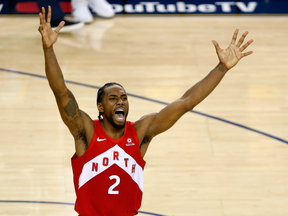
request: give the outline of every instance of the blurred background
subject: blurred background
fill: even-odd
[[[255,51],[252,55],[243,59],[227,74],[214,92],[193,110],[185,115],[168,131],[156,137],[152,142],[144,159],[147,163],[144,172],[144,195],[139,215],[194,216],[288,216],[288,75],[288,1],[282,0],[240,1],[218,1],[204,0],[177,1],[167,0],[153,1],[121,0],[23,1],[0,0],[0,195],[0,216],[29,215],[33,216],[64,215],[77,215],[74,209],[75,196],[70,159],[74,153],[74,140],[61,120],[54,97],[46,80],[43,52],[41,43],[38,14],[42,6],[51,5],[55,28],[61,20],[67,21],[54,47],[57,57],[68,87],[73,93],[80,107],[94,119],[99,115],[95,104],[97,89],[108,82],[114,81],[123,85],[129,95],[130,111],[128,120],[135,121],[148,113],[157,112],[167,104],[179,98],[189,88],[208,74],[219,63],[211,40],[216,40],[223,49],[230,44],[235,29],[239,28],[239,35],[249,31],[246,41],[255,39],[246,51]]]

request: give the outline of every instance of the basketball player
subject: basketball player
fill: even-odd
[[[253,53],[251,52],[243,52],[254,40],[250,40],[242,46],[248,32],[245,32],[236,44],[238,30],[235,31],[231,43],[227,49],[221,49],[216,41],[212,41],[216,49],[219,63],[208,75],[185,92],[182,97],[168,105],[159,112],[146,115],[134,123],[126,121],[129,109],[129,105],[126,92],[120,84],[114,83],[108,83],[99,89],[97,97],[97,106],[99,113],[99,120],[92,120],[89,115],[80,109],[71,91],[66,87],[62,73],[53,50],[53,45],[56,41],[60,30],[64,24],[63,20],[54,32],[50,25],[51,9],[49,6],[47,20],[45,20],[45,9],[39,14],[40,20],[39,32],[41,33],[45,60],[45,67],[47,79],[56,99],[59,111],[63,121],[69,129],[74,139],[76,152],[72,159],[75,189],[77,197],[75,209],[81,216],[129,216],[136,215],[141,204],[143,189],[143,171],[145,164],[143,158],[153,138],[173,126],[180,117],[192,109],[212,92],[228,71],[238,63],[240,59]]]

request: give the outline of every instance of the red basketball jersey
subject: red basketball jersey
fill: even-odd
[[[74,183],[77,199],[76,197],[75,210],[82,216],[131,216],[137,214],[141,204],[143,189],[143,173],[145,162],[141,155],[138,137],[133,123],[128,121],[126,122],[124,135],[120,138],[116,140],[108,136],[104,131],[99,120],[94,120],[95,128],[92,140],[86,152],[79,158],[75,155],[71,158],[74,178]]]

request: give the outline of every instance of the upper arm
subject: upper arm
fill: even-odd
[[[157,135],[167,130],[174,125],[181,116],[190,110],[188,109],[184,99],[180,99],[175,101],[164,108],[158,113],[154,113],[147,115],[143,117],[135,123],[135,127],[139,138],[141,154],[143,158],[145,154],[152,139]]]
[[[155,114],[155,116],[152,121],[151,121],[147,131],[147,136],[152,138],[161,133],[167,130],[173,126],[180,118],[183,115],[190,110],[187,106],[185,101],[186,100],[181,98],[173,102],[162,109],[159,113]]]
[[[79,109],[77,102],[74,96],[68,88],[67,91],[62,93],[63,94],[58,94],[54,93],[59,111],[62,119],[65,124],[68,128],[74,138],[76,147],[76,153],[78,156],[83,154],[86,150],[92,138],[94,131],[94,122],[86,113]]]

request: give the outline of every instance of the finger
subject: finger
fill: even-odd
[[[247,31],[245,31],[245,32],[241,37],[237,45],[239,47],[240,47],[242,43],[243,43],[245,38],[249,32]]]
[[[43,29],[44,29],[42,24],[41,24],[38,29],[38,30],[42,35]]]
[[[252,54],[254,52],[252,51],[250,51],[248,52],[244,53],[243,52],[242,57],[245,57]]]
[[[65,24],[65,21],[61,21],[57,28],[53,31],[57,32],[55,33],[59,33],[62,28]]]
[[[241,52],[245,50],[254,40],[252,39],[250,40],[240,48]]]
[[[47,36],[46,35],[46,32],[43,26],[44,25],[40,25],[38,29],[38,30],[42,36],[43,37]]]
[[[212,44],[213,43],[217,53],[221,50],[221,49],[218,43],[214,40],[212,40]]]
[[[236,29],[233,36],[231,43],[231,44],[235,44],[239,30],[240,29]]]
[[[47,21],[47,23],[50,23],[51,21],[51,7],[49,4],[48,8]]]
[[[45,22],[45,9],[42,7],[41,10],[42,10],[39,14],[40,22],[40,24],[44,24]],[[43,15],[43,13],[44,13],[44,14]],[[44,9],[44,10],[43,10],[43,9]]]
[[[43,17],[41,11],[39,14],[40,25],[43,24]]]
[[[43,23],[46,23],[46,18],[45,20],[46,16],[46,12],[44,7],[42,7],[42,15]]]

